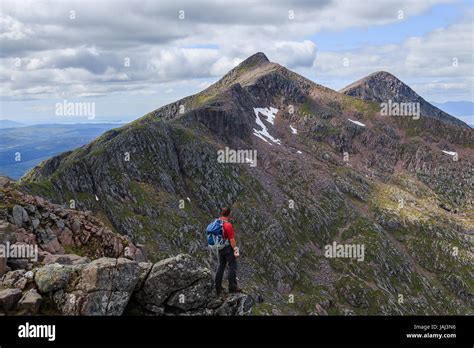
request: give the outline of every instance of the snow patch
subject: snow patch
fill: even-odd
[[[290,128],[292,132],[292,134],[297,134],[297,129],[293,127],[290,125]]]
[[[455,152],[442,150],[442,152],[451,156],[454,156],[458,153]]]
[[[254,108],[254,112],[256,117],[256,122],[258,126],[260,126],[261,130],[253,129],[253,134],[258,137],[270,144],[269,140],[276,144],[281,145],[281,140],[277,139],[270,135],[266,126],[260,118],[259,114],[265,116],[267,122],[271,123],[273,125],[276,114],[278,111],[278,109],[271,107],[267,108]]]
[[[357,125],[364,127],[366,127],[366,125],[358,121],[354,121],[354,120],[348,118],[349,121]]]

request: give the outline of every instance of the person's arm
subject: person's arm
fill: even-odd
[[[234,249],[235,249],[237,245],[236,246],[236,242],[235,238],[231,238],[233,239],[230,239],[230,244],[233,250]]]
[[[230,243],[231,246],[234,251],[237,246],[235,238],[235,233],[233,227],[231,223],[228,223],[227,226],[227,235],[229,239]]]

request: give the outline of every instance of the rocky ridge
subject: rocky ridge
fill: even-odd
[[[243,294],[216,296],[210,271],[188,255],[182,254],[155,263],[147,262],[140,248],[134,245],[128,237],[117,234],[103,224],[90,212],[83,212],[53,204],[42,198],[25,194],[13,188],[10,179],[0,177],[0,194],[2,198],[0,209],[0,241],[3,246],[38,246],[36,257],[0,257],[0,314],[14,315],[51,314],[70,315],[249,315],[253,305],[253,297]]]
[[[183,252],[210,266],[202,231],[223,205],[232,206],[242,256],[238,271],[242,284],[260,299],[255,312],[262,314],[472,314],[474,288],[472,266],[474,132],[443,114],[432,114],[428,108],[420,119],[380,116],[380,99],[371,99],[366,96],[410,98],[410,88],[387,76],[388,83],[369,84],[367,95],[346,95],[321,86],[267,59],[261,52],[249,58],[204,91],[153,111],[132,123],[106,133],[88,145],[45,161],[16,184],[23,191],[45,197],[58,204],[67,204],[72,198],[80,209],[93,211],[116,232],[129,237],[154,262]],[[324,247],[333,243],[365,245],[366,254],[363,263],[352,259],[324,257]],[[223,148],[257,150],[258,164],[255,168],[243,163],[218,163],[217,152]],[[273,119],[260,115],[269,134],[282,141],[280,145],[256,137],[253,129],[259,129],[254,110],[271,107],[278,110]],[[444,152],[457,152],[457,160]],[[287,301],[292,294],[294,303]]]

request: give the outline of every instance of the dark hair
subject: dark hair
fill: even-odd
[[[221,212],[221,216],[222,216],[226,217],[230,215],[231,211],[230,208],[226,207],[224,208],[223,208]]]

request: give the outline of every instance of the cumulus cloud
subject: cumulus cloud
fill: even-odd
[[[472,54],[473,30],[472,32],[473,12],[468,12],[461,21],[445,28],[439,28],[422,37],[411,37],[398,44],[368,46],[347,52],[320,52],[315,62],[315,71],[326,78],[336,78],[354,81],[375,71],[385,70],[390,72],[401,79],[408,82],[420,93],[427,97],[436,100],[455,98],[471,100],[473,94],[474,79],[472,73],[474,69],[474,60]]]
[[[165,89],[178,90],[180,82],[196,80],[195,87],[203,84],[203,79],[215,80],[248,56],[258,51],[264,51],[271,60],[293,69],[310,69],[326,76],[356,76],[396,66],[394,73],[407,74],[423,72],[426,76],[438,78],[453,74],[460,77],[470,66],[462,66],[466,60],[466,28],[448,28],[421,38],[413,38],[399,45],[366,48],[349,52],[318,52],[316,43],[306,38],[322,30],[343,30],[349,28],[383,25],[397,21],[400,11],[409,16],[414,16],[445,0],[409,1],[390,0],[381,2],[341,0],[299,1],[242,0],[238,1],[111,1],[74,0],[16,1],[2,1],[0,23],[5,30],[0,34],[0,80],[2,84],[1,96],[8,99],[26,99],[57,98],[65,94],[72,96],[105,95],[116,93],[152,93],[159,86],[172,83]],[[452,52],[458,52],[459,68],[454,74],[450,65]],[[344,57],[349,60],[349,69],[340,69]],[[399,61],[403,61],[405,66],[400,67]]]

